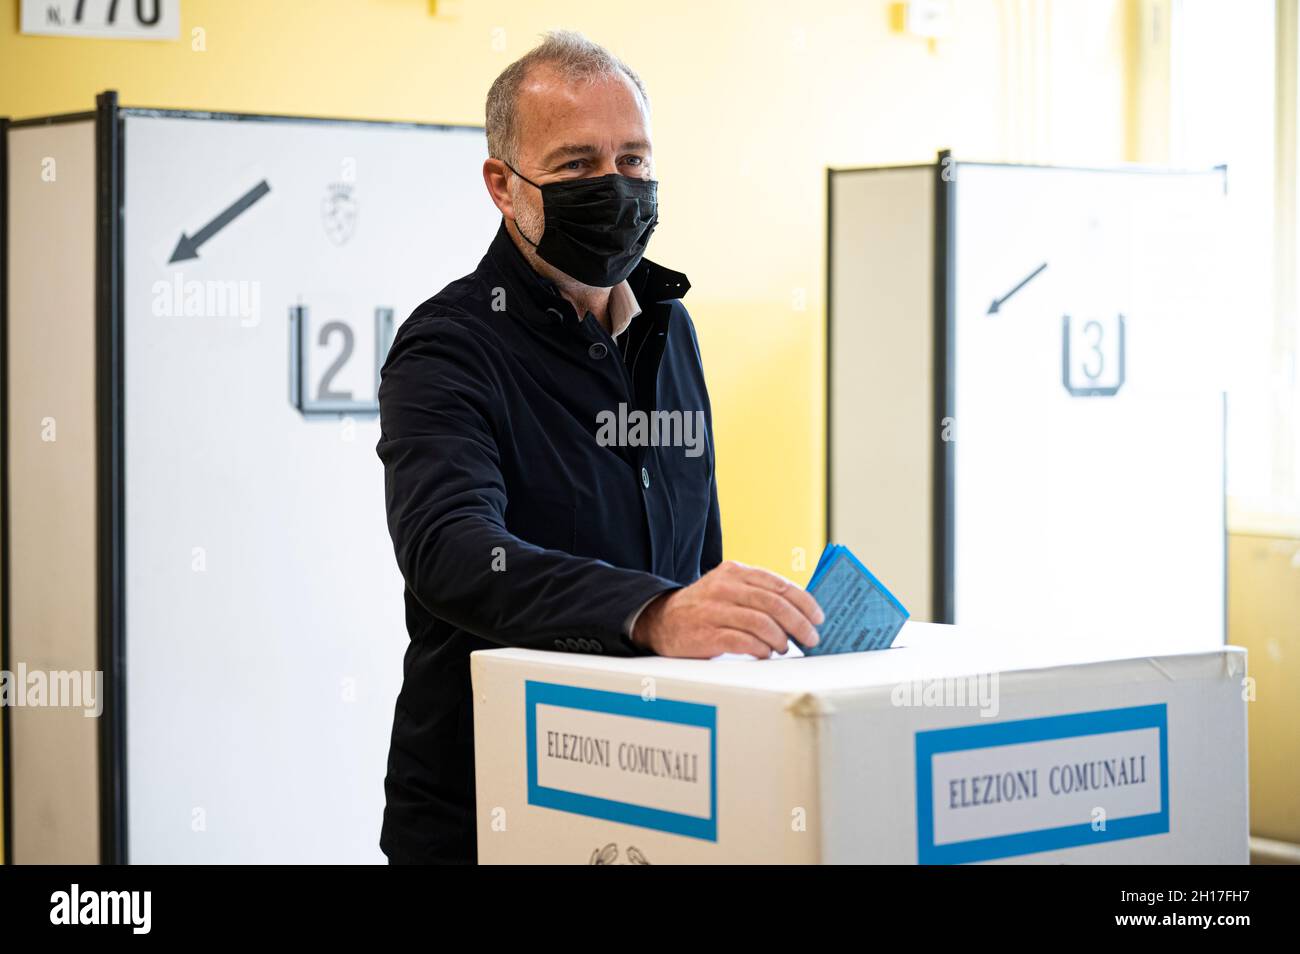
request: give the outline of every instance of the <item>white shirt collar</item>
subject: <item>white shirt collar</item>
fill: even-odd
[[[608,315],[610,323],[612,337],[616,337],[624,331],[635,317],[641,314],[642,310],[626,279],[617,285],[612,287],[608,303]]]

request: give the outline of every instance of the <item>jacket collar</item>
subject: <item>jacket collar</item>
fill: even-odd
[[[511,239],[503,219],[489,248],[480,265],[480,269],[486,267],[499,273],[511,287],[511,292],[518,291],[525,295],[527,302],[524,315],[531,320],[546,323],[573,313],[572,306],[559,292],[554,283],[535,272]],[[686,275],[642,258],[627,280],[635,300],[643,307],[653,302],[664,302],[682,298],[691,287]]]

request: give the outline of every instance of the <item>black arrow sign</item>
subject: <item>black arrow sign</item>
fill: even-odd
[[[177,245],[168,263],[198,258],[199,248],[271,190],[267,181],[263,180],[217,216],[210,222],[191,236],[182,233]]]
[[[1046,269],[1048,263],[1044,262],[1023,279],[1001,298],[994,298],[986,314],[997,314],[1003,304],[1043,271]]]

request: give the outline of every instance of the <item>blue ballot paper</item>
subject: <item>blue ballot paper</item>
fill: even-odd
[[[813,656],[884,649],[890,646],[910,615],[906,609],[870,571],[845,547],[829,543],[823,552],[807,588],[824,611],[825,620],[818,630],[820,641],[815,647],[801,647],[805,655]]]

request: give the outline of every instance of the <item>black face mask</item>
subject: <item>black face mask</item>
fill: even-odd
[[[544,229],[540,241],[534,242],[520,230],[525,240],[533,245],[541,259],[585,285],[610,288],[625,280],[640,261],[657,222],[657,181],[632,178],[616,173],[598,177],[564,180],[539,185],[524,177],[507,163],[507,167],[524,181],[539,189],[543,198]]]

